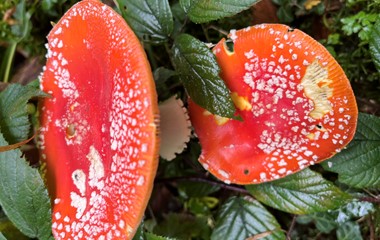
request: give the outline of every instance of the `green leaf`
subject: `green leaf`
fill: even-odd
[[[165,216],[165,220],[159,224],[155,226],[153,233],[155,234],[171,238],[184,239],[193,239],[191,238],[200,239],[209,239],[210,230],[210,226],[208,224],[208,217],[196,217],[192,215],[188,214],[174,213],[170,213]]]
[[[7,216],[20,231],[26,235],[32,238],[48,239],[52,238],[51,231],[51,212],[50,199],[49,197],[43,181],[37,169],[30,167],[24,159],[20,157],[23,154],[18,150],[11,150],[0,154],[0,205]],[[2,134],[0,134],[0,147],[8,144],[4,139]]]
[[[285,212],[296,214],[306,214],[316,212],[320,212],[335,209],[346,203],[346,202],[352,198],[347,194],[343,192],[337,187],[330,182],[326,180],[319,174],[307,168],[299,172],[278,180],[257,185],[250,185],[245,188],[257,199],[265,204]]]
[[[346,222],[346,223],[340,226],[337,230],[337,239],[340,240],[362,240],[363,238],[362,239],[360,228],[358,223],[354,222]]]
[[[327,171],[338,173],[338,180],[343,183],[356,188],[375,188],[380,187],[380,118],[370,115],[361,113],[359,114],[357,131],[353,140],[348,146],[348,147],[339,154],[321,164]]]
[[[30,98],[35,97],[44,97],[49,96],[38,89],[30,85],[24,86],[17,84],[10,84],[4,91],[0,92],[0,128],[6,140],[11,144],[19,142],[23,140],[27,139],[30,129],[30,124],[27,111],[27,103]]]
[[[6,239],[28,240],[30,240],[30,238],[26,236],[18,230],[15,226],[6,216],[2,217],[2,213],[0,213],[0,231]],[[1,206],[0,208],[1,210]]]
[[[200,216],[210,215],[211,211],[210,210],[218,205],[219,201],[219,199],[214,197],[204,197],[200,198],[191,198],[187,201],[185,202],[184,207],[187,210],[191,213],[195,215]]]
[[[220,19],[225,17],[232,16],[242,11],[247,9],[260,0],[180,0],[180,3],[185,12],[187,13],[191,21],[198,23],[203,23],[211,21]]]
[[[173,29],[173,17],[168,0],[116,0],[117,5],[123,16],[138,37],[144,41],[157,44],[161,43],[166,42]]]
[[[136,232],[132,240],[145,240],[144,235],[144,219],[140,224],[136,231]]]
[[[335,210],[331,210],[324,212],[313,213],[308,215],[304,215],[299,217],[302,221],[302,218],[307,219],[314,221],[316,226],[319,231],[325,233],[329,233],[336,228],[343,225],[345,223],[355,219],[364,217],[370,214],[376,212],[375,207],[372,203],[359,201],[355,200]]]
[[[248,198],[232,197],[222,206],[218,214],[215,228],[211,236],[211,240],[228,239],[245,239],[260,234],[267,233],[266,237],[260,238],[265,240],[274,239],[285,239],[285,236],[276,220],[258,201]]]
[[[277,15],[281,22],[286,23],[290,23],[294,20],[294,16],[292,8],[289,6],[281,6],[277,11]]]
[[[0,240],[7,240],[1,232],[0,233]]]
[[[309,216],[315,223],[315,225],[318,231],[323,232],[321,233],[329,234],[330,232],[338,227],[338,223],[336,221],[335,223],[336,217],[335,215],[330,213],[331,212],[317,212],[319,213],[314,213],[307,215],[303,215],[305,216]]]
[[[15,13],[13,15],[17,20],[17,24],[13,25],[12,28],[12,33],[17,37],[16,42],[19,42],[27,36],[30,32],[32,27],[30,19],[32,15],[33,9],[27,9],[26,4],[27,0],[21,0],[19,4],[17,4]]]
[[[146,240],[175,240],[174,238],[170,238],[156,235],[152,233],[147,232],[146,234],[145,232]]]
[[[193,37],[187,34],[181,34],[176,38],[172,49],[173,53],[173,61],[175,68],[179,74],[182,81],[188,93],[193,101],[210,112],[223,117],[232,118],[235,110],[229,91],[223,81],[219,76],[220,69],[216,61],[215,57],[205,44]]]
[[[371,32],[369,42],[370,54],[371,52],[372,59],[378,71],[380,72],[380,17],[377,22],[374,25]]]
[[[178,186],[179,194],[185,198],[200,197],[208,196],[209,195],[219,190],[221,186],[214,185],[207,183],[202,182],[186,181],[179,181]]]

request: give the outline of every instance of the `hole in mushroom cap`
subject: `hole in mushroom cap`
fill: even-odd
[[[247,175],[248,175],[250,171],[248,169],[244,169],[244,174]]]
[[[318,124],[314,125],[317,127],[315,128],[322,129],[322,125]]]
[[[229,53],[230,54],[234,53],[234,43],[231,39],[227,39],[225,42],[226,49]]]
[[[295,29],[291,27],[290,26],[287,30],[287,32],[293,32]]]
[[[76,125],[72,123],[68,125],[66,129],[66,136],[67,138],[71,138],[75,136],[76,131],[75,126]]]

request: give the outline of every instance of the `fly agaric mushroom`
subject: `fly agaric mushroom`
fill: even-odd
[[[281,24],[263,24],[236,31],[231,31],[229,37],[233,44],[233,50],[229,49],[224,38],[212,49],[222,70],[220,74],[230,91],[232,99],[237,109],[236,114],[242,117],[242,121],[224,118],[214,115],[189,100],[189,112],[191,120],[202,147],[202,152],[199,160],[203,166],[218,178],[227,183],[254,184],[274,180],[298,171],[310,165],[331,157],[347,145],[353,137],[357,121],[357,107],[353,93],[348,80],[342,69],[324,47],[305,33]]]
[[[157,125],[158,109],[154,83],[149,64],[143,49],[135,35],[122,18],[109,7],[96,0],[83,0],[72,7],[53,28],[48,36],[48,45],[47,64],[41,79],[41,88],[53,96],[49,99],[43,99],[41,105],[41,132],[40,139],[41,157],[46,163],[47,182],[53,201],[53,234],[56,239],[131,239],[140,223],[150,195],[157,166],[158,148]]]

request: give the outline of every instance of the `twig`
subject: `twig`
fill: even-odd
[[[374,203],[380,204],[380,198],[376,197],[360,197],[359,200],[362,201]]]
[[[228,185],[228,184],[212,180],[201,177],[171,177],[173,178],[168,178],[156,179],[156,182],[170,182],[185,181],[202,182],[210,184],[214,186],[218,186],[224,189],[241,193],[246,195],[250,195],[250,193],[245,189],[241,187],[234,185]]]
[[[372,215],[370,215],[365,219],[367,219],[367,223],[369,228],[370,236],[369,240],[375,240],[375,229],[372,219]]]
[[[287,232],[286,237],[287,240],[291,240],[291,232],[293,231],[296,221],[297,216],[294,215],[290,226]]]

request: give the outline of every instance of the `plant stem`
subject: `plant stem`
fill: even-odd
[[[291,234],[293,230],[296,223],[296,218],[298,217],[294,215],[290,226],[287,232],[286,237],[287,240],[291,240]]]
[[[12,42],[7,51],[10,51],[7,54],[8,57],[7,60],[6,68],[5,69],[3,82],[7,83],[9,81],[9,77],[12,64],[16,49],[17,43],[18,42]]]

